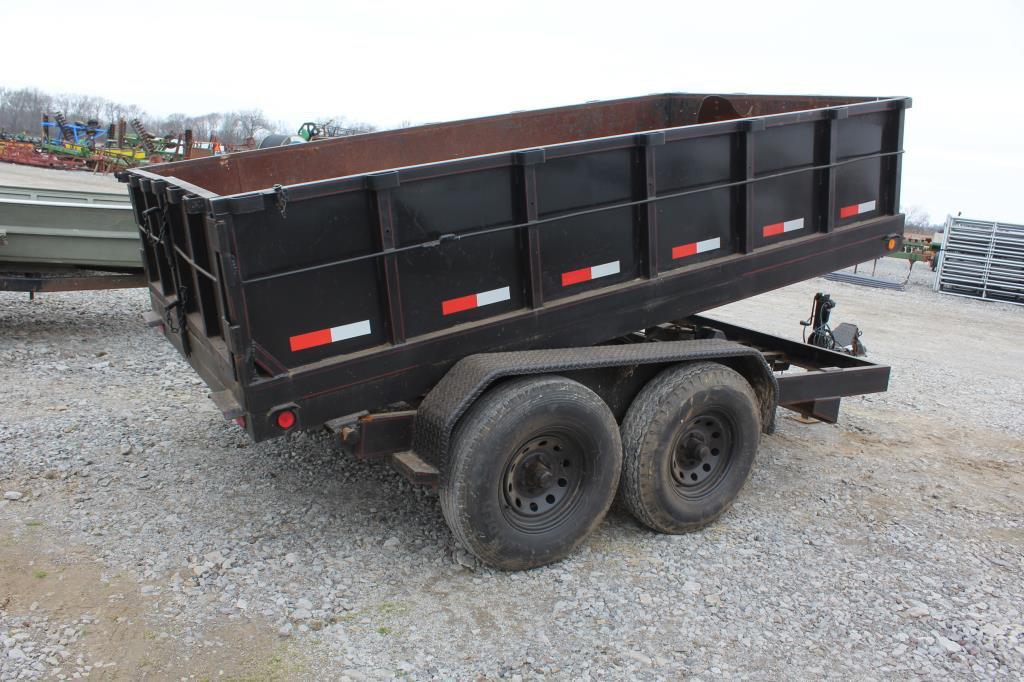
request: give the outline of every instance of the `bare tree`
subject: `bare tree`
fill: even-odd
[[[268,133],[273,132],[273,128],[261,110],[256,109],[225,113],[221,121],[219,136],[222,142],[229,144],[241,144],[250,139],[257,142]]]
[[[165,134],[172,134],[176,135],[182,133],[185,129],[189,127],[189,117],[182,113],[172,113],[165,118],[162,124],[162,132]]]
[[[905,215],[905,223],[908,228],[923,230],[927,230],[932,229],[932,225],[929,214],[920,205],[914,205],[907,207],[903,207],[903,212]]]
[[[24,88],[16,90],[6,89],[0,89],[0,129],[13,133],[22,133],[39,134],[42,113],[51,107],[51,97],[45,93],[35,89]]]
[[[251,138],[257,141],[269,133],[273,132],[273,126],[267,119],[262,110],[256,109],[239,111],[239,127],[243,137],[243,140]]]

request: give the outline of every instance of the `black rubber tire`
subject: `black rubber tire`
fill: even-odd
[[[650,381],[633,401],[622,424],[623,474],[620,489],[620,501],[641,523],[658,532],[673,534],[697,530],[715,521],[727,511],[750,475],[759,443],[761,429],[759,403],[750,385],[742,375],[723,365],[712,362],[697,362],[668,368]],[[691,474],[683,471],[682,459],[708,469],[707,478],[698,484],[685,479]],[[699,459],[686,459],[684,444],[695,443],[701,447],[710,436],[727,440],[707,441],[703,465]],[[691,430],[717,424],[709,435]],[[722,447],[720,460],[719,450],[709,447],[716,444]]]
[[[546,375],[511,379],[485,392],[462,417],[453,435],[449,455],[441,471],[440,499],[442,512],[457,541],[487,565],[504,570],[522,570],[549,564],[567,557],[600,524],[614,499],[621,471],[622,447],[617,423],[605,402],[587,387],[558,375]],[[515,508],[509,493],[515,473],[527,470],[531,463],[521,459],[534,442],[549,447],[544,434],[553,434],[554,442],[564,444],[565,451],[572,449],[576,467],[572,469],[570,490],[554,490],[563,496],[551,509],[534,512]],[[532,462],[553,458],[562,463],[562,455],[539,447]],[[548,485],[564,486],[563,477]],[[525,517],[524,513],[540,513],[538,517]],[[549,523],[543,520],[550,511]]]

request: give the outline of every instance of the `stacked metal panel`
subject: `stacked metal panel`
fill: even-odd
[[[905,284],[903,283],[872,276],[853,273],[849,272],[839,271],[824,275],[825,280],[847,283],[874,288],[888,289],[902,291],[905,289]]]
[[[1024,225],[975,220],[951,216],[947,220],[942,248],[942,257],[937,271],[934,288],[944,293],[1024,305]]]

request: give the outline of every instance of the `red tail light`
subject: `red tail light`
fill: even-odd
[[[283,410],[277,414],[275,420],[278,426],[282,429],[287,430],[293,427],[296,422],[296,418],[294,412],[290,410]]]

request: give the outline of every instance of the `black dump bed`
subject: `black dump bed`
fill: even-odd
[[[242,417],[251,436],[262,440],[282,432],[270,415],[291,406],[301,427],[317,426],[337,417],[419,399],[457,359],[478,352],[590,345],[876,257],[893,247],[904,226],[898,209],[904,114],[909,98],[892,98],[666,94],[444,123],[135,169],[126,174],[139,227],[154,313],[164,322],[164,332],[214,390],[225,414]]]

